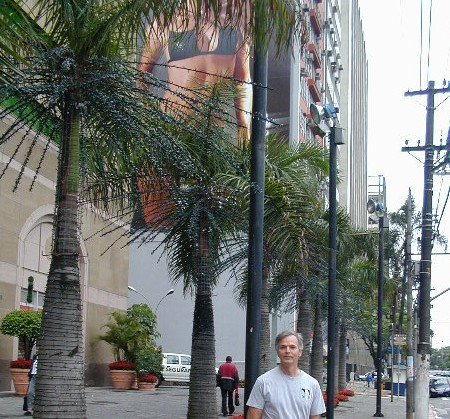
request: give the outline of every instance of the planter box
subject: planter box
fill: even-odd
[[[132,383],[135,376],[135,372],[131,370],[110,370],[110,375],[113,387],[116,390],[127,390],[131,389]]]
[[[155,391],[156,388],[155,383],[141,382],[139,382],[139,390],[146,391]]]
[[[16,368],[10,368],[10,371],[13,382],[14,383],[15,393],[20,396],[25,396],[27,393],[29,381],[28,375],[29,371],[28,369]]]

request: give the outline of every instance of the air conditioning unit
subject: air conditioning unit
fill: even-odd
[[[300,76],[305,77],[308,75],[307,71],[305,67],[300,67]]]
[[[319,73],[317,72],[316,71],[315,77],[315,81],[319,81],[321,78]]]
[[[307,3],[303,3],[301,6],[302,10],[305,12],[309,12],[309,5]]]
[[[340,72],[341,71],[344,69],[342,64],[340,64],[338,68],[339,68]]]

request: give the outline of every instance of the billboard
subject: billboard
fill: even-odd
[[[233,80],[236,87],[234,102],[228,112],[232,121],[230,128],[238,146],[250,141],[252,99],[252,69],[253,65],[251,40],[245,35],[245,17],[237,24],[227,18],[226,0],[224,0],[218,26],[214,24],[214,15],[203,9],[198,17],[192,8],[191,2],[187,2],[187,19],[177,18],[163,29],[157,22],[148,27],[139,60],[139,68],[142,73],[154,76],[153,83],[142,83],[141,87],[159,99],[163,110],[180,119],[188,118],[191,110],[196,108],[208,93],[208,88],[217,83],[226,80]],[[274,129],[288,135],[290,90],[289,86],[290,58],[288,52],[281,57],[275,57],[275,49],[272,44],[269,51],[268,98],[268,118],[275,120],[276,124],[271,124]],[[165,195],[156,191],[142,195],[142,214],[149,225],[158,215],[159,201],[163,202]]]

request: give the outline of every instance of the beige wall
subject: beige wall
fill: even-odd
[[[19,308],[21,287],[26,287],[28,276],[32,275],[35,279],[35,290],[44,292],[47,274],[23,267],[24,253],[24,239],[28,231],[43,220],[42,216],[51,221],[53,212],[57,158],[57,149],[52,146],[45,158],[32,191],[29,188],[46,142],[38,139],[30,158],[21,183],[16,192],[12,192],[17,177],[31,140],[27,139],[16,155],[0,182],[0,319],[8,312]],[[83,216],[81,232],[81,249],[83,256],[81,260],[82,291],[87,375],[87,383],[95,385],[109,384],[106,364],[112,360],[112,353],[106,345],[95,341],[96,336],[101,333],[101,328],[108,320],[109,314],[113,311],[126,309],[127,301],[128,269],[128,248],[124,247],[126,240],[119,237],[126,231],[122,228],[106,237],[90,236],[104,228],[106,219],[100,211],[86,207]],[[0,390],[10,390],[8,367],[9,361],[17,356],[17,340],[0,334]],[[19,143],[19,136],[7,144],[0,146],[0,173]],[[4,132],[8,124],[8,120],[0,121],[0,132]],[[46,249],[39,249],[39,257],[45,257]]]

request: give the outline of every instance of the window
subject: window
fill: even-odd
[[[20,306],[22,310],[41,310],[43,309],[44,301],[44,293],[42,293],[38,291],[33,291],[32,298],[32,302],[30,303],[27,302],[27,294],[28,292],[26,288],[22,288],[21,291]]]
[[[187,356],[181,356],[181,364],[184,365],[191,365],[191,357]]]
[[[50,264],[50,259],[52,235],[52,224],[47,222],[43,222],[34,227],[27,235],[24,242],[24,268],[39,272],[46,274],[48,273]]]
[[[167,355],[167,364],[179,364],[179,357],[176,355]]]

